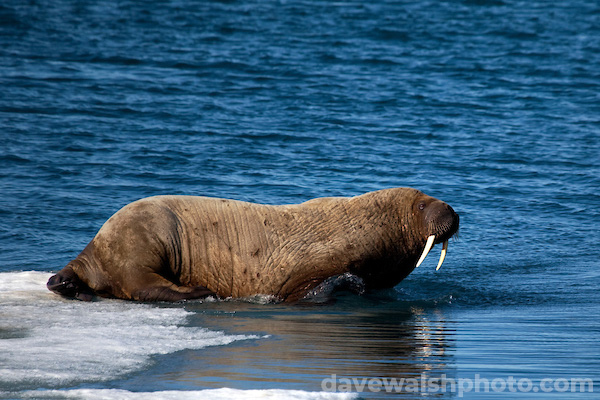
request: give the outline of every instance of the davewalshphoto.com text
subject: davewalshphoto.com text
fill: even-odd
[[[466,393],[499,393],[503,392],[516,393],[589,393],[594,392],[594,383],[593,379],[586,377],[556,378],[545,378],[538,380],[526,378],[517,378],[510,376],[503,378],[484,378],[477,374],[472,378],[449,378],[444,374],[434,377],[422,373],[420,377],[406,378],[360,378],[338,377],[336,373],[322,380],[321,387],[324,391],[333,392],[369,392],[376,393],[380,392],[395,393],[456,393],[460,398]]]

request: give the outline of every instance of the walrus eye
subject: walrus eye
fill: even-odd
[[[420,211],[424,210],[425,206],[426,208],[426,203],[424,202],[420,202],[418,206],[419,210],[422,210]]]

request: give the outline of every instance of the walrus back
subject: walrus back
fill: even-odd
[[[284,298],[301,287],[313,286],[336,272],[342,262],[336,252],[338,237],[335,227],[340,225],[335,216],[344,214],[339,211],[348,198],[322,198],[295,205],[265,205],[225,199],[191,196],[159,196],[150,199],[177,216],[177,244],[170,246],[178,249],[179,254],[170,257],[172,261],[178,260],[170,266],[181,284],[187,286],[201,285],[209,288],[223,297],[241,297],[257,294],[270,294]]]
[[[177,214],[179,222],[178,230],[181,268],[175,270],[181,284],[190,286],[199,285],[208,287],[223,297],[241,297],[259,293],[280,295],[282,282],[288,279],[291,272],[289,258],[300,255],[293,247],[299,245],[301,241],[291,239],[298,230],[298,214],[294,207],[264,205],[232,200],[190,196],[168,196],[155,199]]]

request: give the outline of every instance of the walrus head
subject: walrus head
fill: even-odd
[[[424,199],[417,199],[414,204],[414,214],[422,216],[423,225],[422,230],[425,234],[426,239],[425,246],[417,263],[415,268],[421,264],[428,254],[434,244],[443,243],[443,247],[436,270],[439,270],[445,258],[448,247],[448,239],[454,235],[458,230],[459,224],[459,217],[449,205],[437,199],[428,196]]]
[[[449,239],[459,230],[459,217],[449,205],[418,190],[411,188],[394,188],[370,193],[354,198],[356,202],[368,210],[369,228],[365,231],[365,242],[370,239],[370,251],[357,257],[358,262],[351,264],[348,269],[351,273],[363,279],[368,289],[382,289],[394,287],[420,265],[435,244],[443,243],[442,253],[436,269],[441,267],[447,252]]]

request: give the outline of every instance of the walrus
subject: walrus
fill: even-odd
[[[282,301],[290,302],[300,300],[311,290],[328,278],[350,273],[362,279],[367,290],[389,288],[398,284],[420,264],[435,244],[444,243],[437,269],[443,264],[449,240],[459,229],[459,217],[449,205],[412,188],[393,188],[376,191],[353,197],[334,197],[318,198],[294,205],[267,205],[226,199],[196,196],[166,195],[143,198],[125,206],[108,219],[81,253],[48,281],[47,288],[63,296],[88,301],[97,296],[142,301],[176,301],[213,296],[219,298],[241,298],[259,294],[271,295]]]

